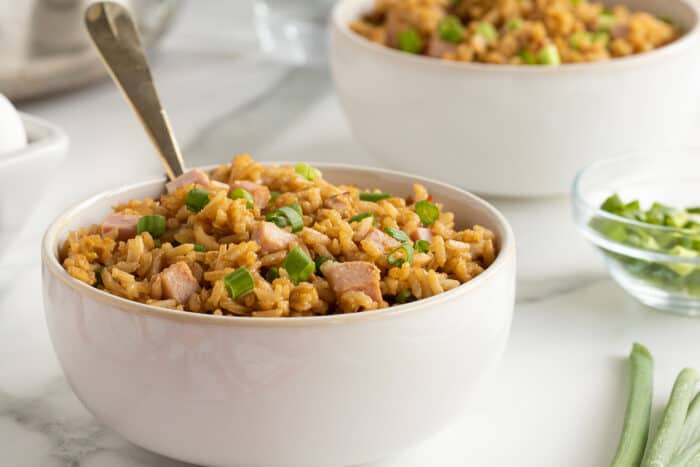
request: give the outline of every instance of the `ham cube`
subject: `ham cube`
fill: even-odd
[[[410,234],[410,238],[415,241],[422,240],[428,241],[428,242],[432,241],[433,236],[432,231],[428,228],[423,227],[419,227],[414,231]]]
[[[210,184],[210,180],[208,175],[199,169],[193,169],[179,176],[173,180],[165,184],[165,187],[168,194],[175,192],[180,187],[190,184],[200,185],[207,188]]]
[[[199,290],[199,285],[196,279],[193,275],[187,263],[180,261],[168,267],[160,273],[163,295],[166,298],[176,299],[179,304],[185,304],[192,294]]]
[[[112,213],[104,220],[101,226],[102,233],[105,234],[116,229],[118,240],[128,240],[136,235],[138,221],[141,216],[139,215],[135,215]]]
[[[264,255],[270,253],[286,249],[296,238],[296,236],[280,228],[276,225],[270,222],[261,221],[254,226],[251,238],[260,246],[260,253]]]
[[[371,229],[363,240],[368,242],[375,248],[385,252],[392,249],[396,248],[400,246],[400,242],[396,240],[387,234],[376,228]]]
[[[364,261],[338,262],[328,261],[322,264],[321,269],[332,290],[337,298],[346,292],[351,291],[359,291],[364,293],[377,303],[381,302],[382,298],[380,286],[380,271],[374,264]]]
[[[232,189],[241,188],[249,192],[253,198],[254,204],[257,208],[262,209],[268,205],[271,197],[269,189],[267,186],[255,182],[247,181],[238,180],[230,182],[230,186]]]
[[[349,193],[340,193],[342,194],[335,195],[324,200],[323,204],[325,208],[337,211],[341,216],[346,216],[349,214],[351,206],[350,196]]]

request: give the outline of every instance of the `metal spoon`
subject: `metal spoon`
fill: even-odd
[[[115,1],[98,1],[89,5],[85,12],[85,24],[94,44],[101,55],[115,83],[124,95],[141,122],[156,148],[168,176],[171,180],[184,173],[184,163],[165,111],[162,106],[151,74],[140,36],[130,13],[125,6]]]

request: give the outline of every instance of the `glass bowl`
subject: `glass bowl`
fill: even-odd
[[[700,148],[672,148],[640,153],[594,163],[581,171],[575,179],[572,190],[573,215],[578,228],[603,254],[608,269],[614,279],[623,289],[648,306],[685,315],[700,316],[700,226],[689,229],[680,218],[676,224],[685,227],[674,227],[650,224],[610,213],[599,208],[608,197],[617,193],[624,202],[639,201],[642,210],[647,210],[656,202],[679,209],[700,206]],[[691,220],[700,222],[700,215],[691,214]]]

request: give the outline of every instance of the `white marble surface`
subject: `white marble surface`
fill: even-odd
[[[519,250],[518,299],[510,343],[500,371],[488,390],[459,422],[424,443],[372,467],[475,466],[552,466],[587,467],[607,465],[615,448],[623,411],[626,386],[624,357],[635,339],[648,345],[657,357],[657,409],[661,408],[676,373],[683,365],[700,365],[700,320],[674,317],[642,307],[620,290],[604,272],[601,260],[577,233],[571,221],[567,198],[529,202],[494,199],[515,227]],[[114,87],[108,81],[79,92],[19,106],[62,125],[73,139],[70,154],[37,210],[27,213],[28,223],[0,259],[0,467],[111,467],[144,466],[167,467],[184,465],[138,449],[95,421],[71,392],[53,353],[44,322],[40,292],[39,240],[45,227],[61,210],[97,191],[162,172],[150,144]],[[381,165],[354,142],[331,90],[327,72],[322,69],[291,69],[257,60],[247,53],[244,30],[220,32],[230,16],[217,13],[214,5],[224,9],[223,2],[207,2],[212,10],[195,10],[191,2],[154,62],[155,76],[190,165],[227,160],[236,152],[247,150],[263,160],[326,160]],[[426,161],[407,161],[413,171]]]

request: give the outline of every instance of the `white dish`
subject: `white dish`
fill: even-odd
[[[27,146],[27,134],[19,114],[14,106],[4,95],[0,93],[0,161],[4,155],[22,149]]]
[[[222,317],[167,310],[125,300],[86,285],[70,277],[57,261],[57,248],[69,230],[100,221],[118,201],[159,195],[163,188],[162,178],[99,194],[64,213],[47,229],[42,250],[45,313],[53,345],[69,382],[80,399],[99,420],[139,446],[176,459],[211,466],[252,465],[352,465],[381,458],[429,437],[455,419],[488,373],[496,368],[507,342],[514,302],[515,276],[515,246],[512,230],[502,215],[482,199],[442,183],[385,170],[315,163],[333,183],[359,183],[408,196],[413,181],[419,181],[463,223],[479,223],[495,231],[499,242],[499,256],[487,270],[468,283],[438,296],[387,309],[353,314],[303,318],[266,318]]]
[[[669,17],[687,31],[682,38],[660,49],[631,57],[590,64],[568,64],[556,67],[499,65],[452,62],[403,53],[368,41],[349,30],[349,23],[371,8],[374,0],[339,0],[332,15],[331,62],[336,91],[356,138],[374,155],[393,167],[408,168],[479,193],[515,196],[565,195],[577,170],[597,159],[626,151],[665,146],[690,139],[697,124],[700,99],[700,35],[698,31],[699,4],[691,0],[613,0],[630,7]]]
[[[60,128],[42,119],[22,113],[19,113],[27,135],[28,144],[23,148],[4,154],[0,158],[0,239],[15,234],[27,218],[29,212],[36,204],[44,193],[44,188],[64,159],[68,146],[68,137]]]

